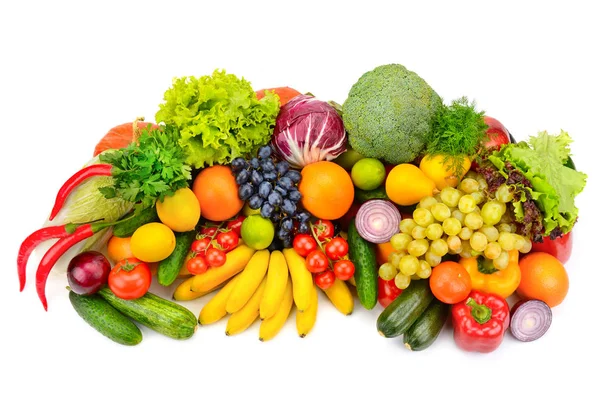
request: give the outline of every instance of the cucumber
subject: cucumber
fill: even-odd
[[[158,221],[158,216],[155,206],[140,210],[137,215],[132,216],[131,218],[127,217],[120,222],[113,226],[113,235],[121,238],[130,237],[139,227],[148,223]]]
[[[91,326],[103,335],[117,343],[131,346],[139,344],[142,340],[142,334],[138,326],[112,306],[105,300],[96,294],[87,296],[79,295],[72,291],[69,291],[69,299],[77,314]]]
[[[354,201],[361,204],[369,200],[376,199],[380,199],[389,200],[386,190],[384,185],[383,185],[375,189],[367,191],[361,189],[355,188]]]
[[[436,299],[434,299],[427,308],[418,318],[412,326],[404,333],[403,340],[405,345],[409,350],[418,351],[424,350],[435,342],[445,324],[449,314],[450,306]]]
[[[411,282],[409,286],[391,303],[387,306],[379,316],[377,322],[377,329],[382,336],[389,338],[396,337],[405,333],[415,322],[419,317],[427,308],[434,298],[429,286],[429,280],[417,280]]]
[[[164,286],[170,286],[177,278],[192,244],[195,239],[196,233],[194,229],[190,231],[175,234],[176,242],[174,250],[167,258],[159,262],[157,269],[157,279],[159,283]]]
[[[137,299],[131,300],[124,300],[118,297],[107,287],[103,287],[98,293],[112,306],[128,317],[163,335],[176,339],[188,339],[192,337],[198,325],[198,321],[195,315],[188,309],[176,303],[164,299],[149,292]]]
[[[354,277],[358,296],[360,303],[367,309],[373,309],[377,303],[378,267],[374,245],[365,240],[359,235],[355,225],[355,221],[353,218],[349,224],[348,233],[349,255],[350,260],[354,263],[355,269]]]

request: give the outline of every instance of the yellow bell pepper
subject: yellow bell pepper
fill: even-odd
[[[472,289],[499,295],[506,298],[515,292],[520,283],[521,277],[521,272],[518,261],[519,257],[519,253],[516,249],[509,252],[509,263],[506,269],[502,270],[498,270],[494,268],[491,260],[486,260],[483,256],[467,258],[462,258],[458,261],[467,271],[471,277],[472,285]]]

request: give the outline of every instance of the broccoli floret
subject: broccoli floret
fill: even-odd
[[[348,135],[350,146],[364,156],[378,158],[392,164],[398,164],[413,161],[423,149],[431,132],[434,118],[442,108],[442,100],[432,88],[418,75],[399,64],[389,64],[380,66],[362,75],[358,81],[353,85],[343,106],[343,119]]]

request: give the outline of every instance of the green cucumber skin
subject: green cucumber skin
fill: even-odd
[[[365,309],[373,309],[377,303],[377,296],[378,268],[374,245],[368,242],[359,235],[353,219],[350,223],[348,230],[349,258],[354,263],[355,269],[354,277],[359,300]]]
[[[157,278],[160,285],[169,286],[175,281],[178,276],[185,259],[196,236],[195,230],[181,233],[176,233],[176,242],[175,247],[171,255],[159,263],[157,270]]]
[[[386,192],[385,186],[383,185],[375,189],[367,191],[361,189],[355,188],[355,194],[354,201],[361,204],[367,201],[374,199],[379,199],[390,200]]]
[[[407,348],[414,351],[420,351],[425,349],[432,345],[438,337],[444,326],[449,315],[450,306],[436,299],[434,299],[425,311],[419,317],[415,322],[404,334],[403,340]]]
[[[100,296],[94,294],[89,296],[79,295],[70,290],[69,295],[69,299],[73,307],[80,317],[96,330],[108,338],[119,344],[131,346],[137,345],[141,342],[143,337],[141,332],[137,325],[116,309]]]
[[[396,337],[405,333],[415,322],[419,317],[427,308],[432,301],[434,297],[430,289],[428,280],[417,280],[411,282],[409,286],[391,303],[387,306],[379,316],[377,322],[377,329],[382,336],[389,338]]]
[[[188,309],[176,303],[164,299],[149,292],[137,299],[131,300],[125,300],[118,297],[107,287],[103,287],[98,293],[112,306],[128,317],[163,335],[176,339],[188,339],[192,337],[198,325],[198,321],[195,315]]]
[[[139,214],[135,216],[130,219],[123,220],[122,222],[118,222],[113,228],[113,235],[120,238],[124,238],[132,236],[135,231],[141,226],[151,222],[155,222],[158,221],[158,215],[155,207],[149,207],[139,212]]]

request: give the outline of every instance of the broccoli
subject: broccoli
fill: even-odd
[[[381,159],[393,165],[413,161],[423,150],[431,132],[434,120],[443,106],[441,98],[420,76],[399,64],[389,64],[380,66],[362,75],[352,87],[346,100],[343,105],[343,121],[348,134],[350,146],[364,156]]]

